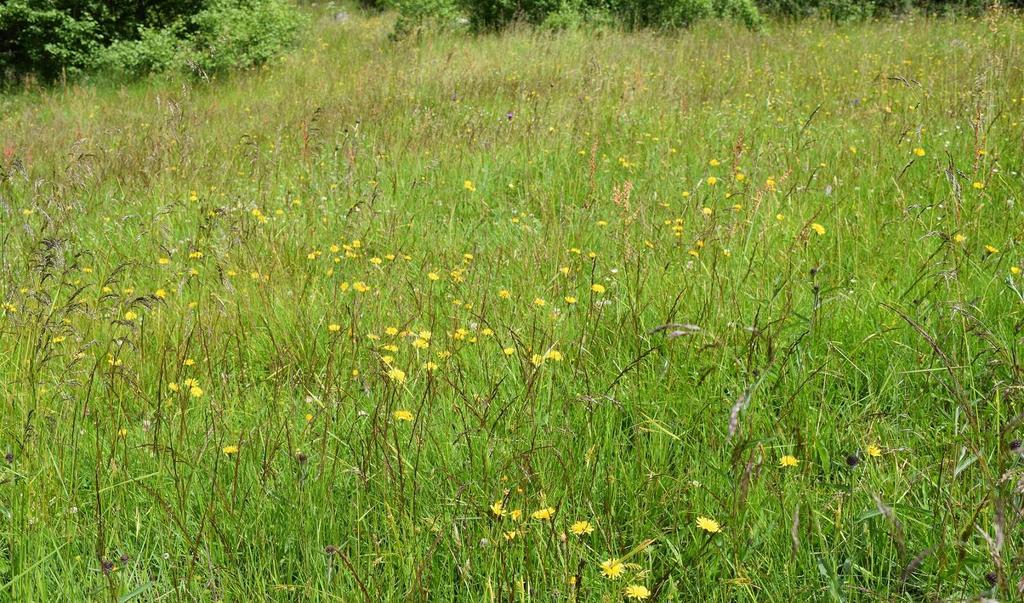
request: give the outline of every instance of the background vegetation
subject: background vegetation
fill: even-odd
[[[9,0],[0,5],[0,75],[9,80],[31,74],[49,81],[99,69],[122,75],[136,76],[172,70],[188,71],[203,77],[215,72],[260,65],[279,53],[293,41],[300,25],[300,13],[286,0],[164,0],[141,2],[125,0]]]
[[[0,83],[18,83],[29,77],[51,82],[95,71],[120,79],[167,72],[184,72],[202,78],[229,71],[263,65],[293,44],[303,27],[302,14],[292,0],[199,0],[140,2],[125,0],[10,0],[0,6]],[[373,11],[394,10],[399,16],[391,36],[396,39],[436,29],[495,32],[520,23],[555,31],[580,28],[671,31],[705,19],[733,20],[755,31],[764,25],[766,16],[778,20],[820,19],[837,22],[916,14],[978,16],[989,10],[1024,7],[1022,0],[903,0],[360,0],[361,7]],[[336,13],[347,19],[347,11]]]
[[[1016,18],[908,19],[836,26],[816,21],[769,25],[764,32],[700,22],[682,37],[616,30],[547,34],[521,29],[496,37],[440,33],[394,43],[390,15],[335,17],[333,9],[314,19],[295,53],[216,84],[173,73],[127,86],[77,81],[0,97],[0,601],[282,600],[713,601],[1012,599],[1022,597],[1022,257],[1023,23]]]

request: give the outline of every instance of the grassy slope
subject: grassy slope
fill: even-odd
[[[356,18],[344,25],[321,22],[301,49],[271,68],[208,85],[158,80],[122,89],[89,85],[1,99],[0,270],[0,442],[14,457],[0,466],[0,600],[105,600],[142,592],[136,600],[305,600],[412,599],[619,600],[627,584],[644,584],[663,600],[889,599],[980,594],[991,571],[1005,599],[1021,579],[1021,464],[1008,445],[1021,435],[1021,278],[1010,271],[1019,264],[1024,24],[1019,21],[912,21],[833,29],[817,24],[753,34],[708,26],[683,35],[442,37],[394,46],[383,21]],[[623,578],[602,578],[599,563],[632,552]],[[670,322],[699,325],[699,332],[674,338],[652,329]],[[525,517],[496,520],[489,508],[497,499]],[[716,518],[723,530],[712,536],[696,528],[698,515]],[[575,520],[592,521],[594,533],[579,538],[568,529]],[[730,411],[746,391],[749,396],[730,437]],[[557,510],[550,522],[529,517],[547,505]],[[423,330],[431,331],[428,349],[412,345]],[[796,468],[778,466],[786,453],[801,460]]]

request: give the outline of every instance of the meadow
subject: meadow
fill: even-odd
[[[165,75],[129,85],[98,79],[0,95],[0,538],[0,601],[932,601],[1024,598],[1023,224],[1024,21],[1010,14],[956,19],[912,18],[844,26],[770,23],[762,33],[710,22],[673,35],[602,30],[547,34],[525,28],[489,37],[442,32],[391,42],[391,17],[354,14],[342,22],[317,12],[300,46],[266,67],[208,81]]]

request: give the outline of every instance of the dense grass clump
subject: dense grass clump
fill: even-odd
[[[214,84],[173,78],[126,87],[74,85],[0,98],[0,599],[15,601],[249,600],[734,601],[1013,599],[1021,597],[1024,406],[1021,190],[1024,23],[1016,19],[910,20],[842,27],[774,26],[762,34],[699,25],[683,37],[633,33],[425,37],[415,44],[389,42],[390,18],[319,19],[300,49],[274,65]]]

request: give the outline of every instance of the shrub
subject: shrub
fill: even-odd
[[[444,28],[456,22],[460,13],[453,0],[395,0],[395,6],[399,14],[391,39],[400,39],[416,34],[428,26],[435,28]]]
[[[516,22],[540,25],[543,29],[560,30],[574,28],[586,23],[607,24],[610,18],[622,26],[633,29],[644,28],[669,29],[686,27],[699,20],[711,17],[735,19],[752,28],[759,28],[763,19],[753,0],[455,0],[457,8],[467,15],[471,27],[476,31],[498,31]],[[430,0],[405,0],[397,6],[402,14],[399,20],[422,21],[423,9],[430,7]],[[415,8],[418,12],[411,14],[408,8]]]
[[[91,67],[95,59],[95,54],[100,47],[102,34],[99,24],[87,14],[76,18],[67,12],[48,5],[52,3],[33,2],[29,0],[13,0],[0,5],[0,72],[8,76],[14,73],[33,72],[47,79],[53,79],[63,71],[73,73]]]
[[[553,15],[578,14],[578,7],[573,0],[459,0],[459,6],[467,14],[471,26],[478,31],[497,31],[514,22],[521,22],[533,24],[540,24]]]
[[[261,64],[278,54],[293,41],[300,25],[299,15],[292,6],[283,0],[217,0],[208,8],[198,13],[191,21],[195,30],[188,38],[188,51],[186,55],[190,65],[206,72],[221,72],[234,68],[246,68]]]
[[[107,70],[123,73],[131,77],[137,77],[153,73],[168,71],[183,64],[183,44],[173,28],[157,29],[144,28],[139,33],[139,38],[135,40],[118,40],[100,52],[99,65]]]
[[[144,2],[124,0],[6,0],[0,3],[0,76],[4,78],[31,73],[50,81],[63,74],[76,74],[100,67],[137,75],[192,65],[204,71],[220,71],[230,67],[246,67],[265,61],[279,52],[294,39],[300,22],[297,10],[285,0],[151,0]]]
[[[697,21],[711,16],[714,11],[712,0],[620,0],[613,6],[613,10],[627,27],[636,28],[667,28],[686,27]]]

